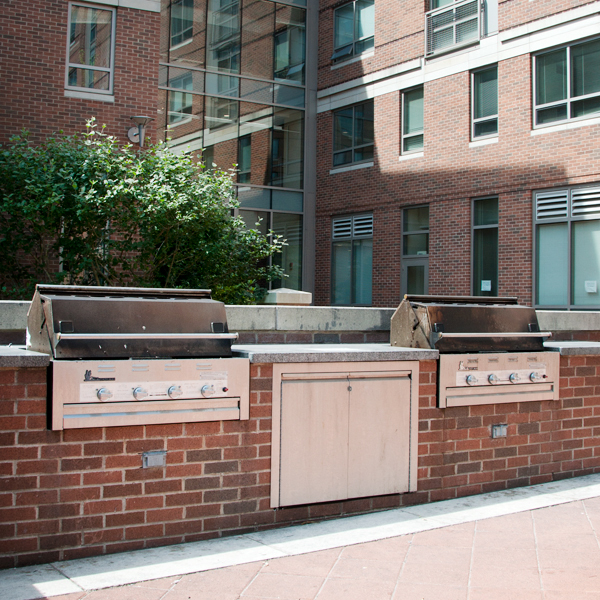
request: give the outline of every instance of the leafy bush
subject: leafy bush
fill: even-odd
[[[205,168],[187,155],[176,155],[163,143],[139,150],[131,146],[120,147],[116,139],[97,129],[92,120],[82,135],[50,137],[40,146],[32,146],[24,133],[12,139],[10,144],[0,148],[0,286],[3,298],[30,298],[37,282],[92,285],[131,285],[148,287],[210,288],[214,297],[227,303],[245,304],[259,301],[264,294],[266,282],[282,277],[280,268],[269,265],[269,257],[280,251],[285,242],[277,236],[266,238],[256,230],[247,230],[240,217],[231,217],[237,203],[230,174]]]

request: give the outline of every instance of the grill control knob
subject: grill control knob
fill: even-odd
[[[167,393],[170,398],[175,399],[180,397],[184,394],[183,393],[180,386],[176,385],[171,385],[173,386],[170,386]]]
[[[104,401],[109,400],[113,398],[113,394],[112,393],[109,389],[105,388],[101,388],[97,390],[96,394],[98,398],[100,401]]]
[[[493,385],[498,383],[499,381],[499,380],[498,376],[492,373],[492,374],[489,375],[488,379],[489,383]]]
[[[136,387],[133,391],[133,397],[137,400],[141,400],[145,399],[148,395],[148,394],[147,390],[141,387]]]
[[[537,372],[532,372],[530,375],[530,380],[535,383],[540,382],[548,376],[544,375],[543,375]]]
[[[210,385],[208,384],[203,386],[202,385],[201,392],[202,396],[205,397],[210,397],[214,395],[215,394],[215,390],[214,385]]]
[[[466,378],[466,383],[469,385],[476,385],[478,382],[478,380],[476,376],[474,375],[468,375]]]
[[[509,377],[510,382],[513,383],[517,383],[520,381],[520,377],[518,373],[512,373]]]

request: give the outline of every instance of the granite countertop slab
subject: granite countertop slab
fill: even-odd
[[[50,355],[26,350],[24,346],[0,346],[0,368],[15,368],[48,367],[50,360]]]
[[[559,351],[561,355],[595,355],[600,354],[600,342],[578,341],[556,341],[550,342],[546,341],[544,345],[546,349],[551,350]]]
[[[388,344],[241,344],[232,346],[233,355],[237,357],[249,358],[251,363],[286,363],[309,362],[333,362],[396,361],[438,359],[439,352],[435,350],[392,347]]]

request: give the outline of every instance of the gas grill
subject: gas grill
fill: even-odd
[[[249,418],[249,359],[232,358],[231,346],[238,334],[228,332],[224,303],[211,300],[210,290],[194,290],[38,285],[28,315],[28,349],[52,355],[51,380],[50,425],[52,429],[187,422]]]
[[[551,336],[551,332],[540,332],[534,308],[518,305],[517,298],[425,296],[406,295],[393,316],[391,323],[391,345],[404,347],[437,349],[440,353],[438,375],[438,407],[443,408],[453,406],[547,400],[558,400],[559,353],[544,351],[543,338]]]

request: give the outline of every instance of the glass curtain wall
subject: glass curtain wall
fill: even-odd
[[[257,216],[261,216],[261,229],[286,237],[288,244],[277,258],[288,277],[272,285],[301,289],[302,284],[304,156],[305,116],[306,0],[286,0],[285,4],[268,0],[171,0],[163,4],[161,27],[161,59],[159,88],[165,138],[176,151],[197,153],[209,168],[233,169],[240,202],[240,213],[249,226],[254,227]]]

